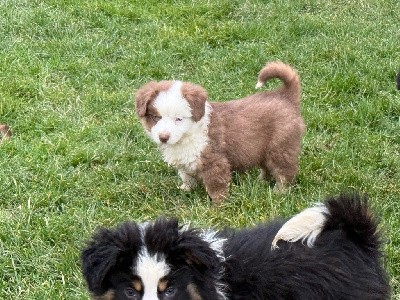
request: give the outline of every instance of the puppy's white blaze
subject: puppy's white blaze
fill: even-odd
[[[317,237],[321,232],[326,220],[326,216],[329,212],[325,205],[321,204],[317,204],[317,206],[306,209],[293,217],[286,222],[281,228],[276,235],[272,243],[272,249],[278,248],[277,243],[280,240],[291,242],[295,242],[301,240],[306,243],[308,247],[313,247],[315,241]]]
[[[255,87],[256,89],[261,88],[264,84],[260,81],[258,81]]]
[[[144,292],[142,300],[158,300],[157,294],[159,281],[169,273],[170,269],[166,262],[164,257],[162,254],[156,255],[151,256],[144,247],[141,251],[137,261],[136,270],[137,275],[141,278],[142,282],[143,282]]]
[[[156,99],[155,98],[154,106],[158,111],[162,117],[184,117],[188,118],[192,117],[191,108],[189,104],[186,100],[182,95],[181,91],[182,83],[181,81],[175,81],[168,90],[160,92]]]

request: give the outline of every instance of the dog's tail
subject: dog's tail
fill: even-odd
[[[2,124],[0,124],[0,143],[5,140],[11,138],[12,134],[10,127],[6,125]]]
[[[278,232],[272,244],[272,248],[276,248],[278,240],[283,240],[291,242],[295,242],[299,240],[306,242],[309,247],[313,246],[320,233],[324,231],[335,230],[341,230],[344,234],[361,248],[370,253],[376,253],[379,249],[382,243],[380,235],[378,231],[378,223],[371,212],[368,205],[366,197],[363,197],[356,193],[344,193],[337,197],[328,198],[324,204],[320,204],[315,207],[309,208],[290,219],[284,224]]]
[[[300,102],[301,87],[300,83],[300,79],[296,71],[288,65],[279,61],[278,61],[268,63],[263,67],[259,73],[258,77],[258,81],[256,85],[256,89],[262,87],[267,80],[274,78],[278,78],[283,81],[284,85],[283,90],[290,101],[298,105]]]
[[[397,89],[400,90],[400,71],[399,69],[397,76],[396,81],[397,79]]]

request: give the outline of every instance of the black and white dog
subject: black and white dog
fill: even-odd
[[[377,230],[377,223],[370,211],[364,198],[353,194],[344,195],[327,199],[324,203],[305,210],[287,221],[278,220],[252,228],[240,230],[229,229],[218,231],[197,229],[179,226],[176,219],[159,219],[154,222],[141,224],[125,223],[114,229],[100,229],[82,252],[82,271],[93,299],[175,300],[272,299],[276,300],[283,299],[358,299],[389,299],[390,291],[387,275],[382,267],[380,247],[381,238]]]

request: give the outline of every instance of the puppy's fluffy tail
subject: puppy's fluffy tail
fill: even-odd
[[[373,215],[369,208],[367,198],[354,193],[350,194],[342,194],[336,198],[330,198],[326,200],[325,205],[329,212],[323,230],[331,230],[340,229],[352,240],[367,251],[376,252],[380,247],[382,242],[378,230],[378,222]]]
[[[258,81],[256,85],[256,89],[262,87],[267,80],[274,78],[278,78],[283,81],[284,85],[283,90],[290,101],[298,105],[300,102],[301,87],[300,83],[300,79],[298,75],[295,70],[288,65],[278,61],[268,63],[263,67],[259,73],[258,77]]]
[[[328,198],[324,204],[320,204],[315,207],[309,208],[303,211],[286,222],[278,232],[272,244],[272,248],[277,248],[276,243],[280,240],[295,242],[299,240],[305,241],[310,248],[318,238],[318,236],[321,232],[333,230],[341,230],[344,234],[361,248],[370,253],[376,253],[379,249],[382,243],[378,229],[378,223],[373,216],[369,208],[366,197],[363,197],[355,193],[347,194],[344,193],[337,197]]]

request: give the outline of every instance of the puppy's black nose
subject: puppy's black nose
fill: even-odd
[[[166,143],[169,139],[170,138],[170,134],[167,132],[163,132],[159,134],[159,139],[162,143]]]

